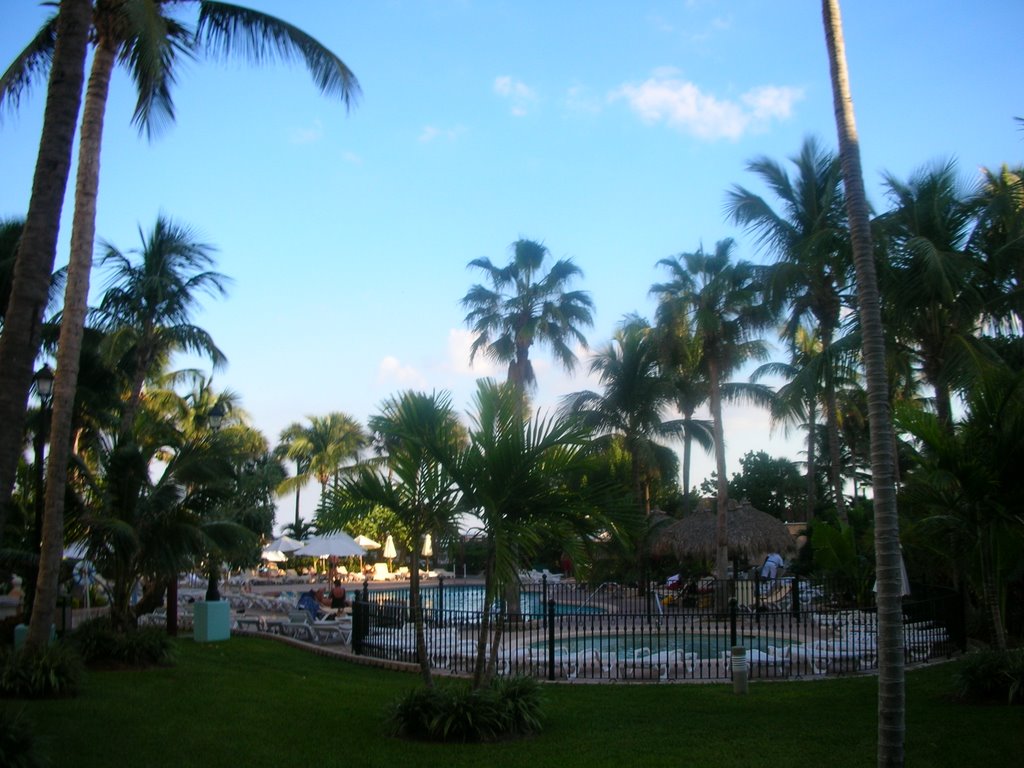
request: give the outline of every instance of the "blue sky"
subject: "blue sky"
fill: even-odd
[[[106,117],[97,234],[126,251],[163,211],[217,247],[217,268],[235,281],[226,300],[208,300],[195,321],[210,331],[229,359],[229,368],[215,374],[216,385],[238,391],[254,424],[273,441],[287,423],[338,409],[365,420],[386,397],[404,388],[451,390],[458,405],[467,405],[475,377],[505,373],[468,359],[469,338],[458,301],[479,277],[465,266],[480,255],[504,263],[510,243],[521,237],[544,241],[556,258],[574,258],[597,307],[591,346],[604,345],[625,313],[653,314],[648,288],[664,276],[654,266],[659,259],[735,236],[741,258],[765,259],[723,213],[725,193],[735,183],[762,192],[744,165],[761,154],[783,162],[811,134],[833,147],[835,130],[819,3],[806,0],[542,1],[394,0],[375,2],[249,0],[247,5],[279,16],[312,34],[344,59],[359,78],[364,93],[351,112],[319,95],[302,68],[282,64],[253,69],[237,62],[197,61],[182,68],[174,95],[177,121],[149,142],[131,126],[132,88],[124,74],[115,75]],[[876,208],[885,208],[881,171],[904,178],[923,165],[953,157],[969,183],[979,167],[1022,162],[1024,134],[1012,118],[1024,114],[1019,74],[1019,30],[1024,27],[1024,5],[1018,1],[848,0],[843,6],[848,59],[869,193]],[[25,214],[45,95],[41,89],[0,121],[0,217]],[[797,457],[799,436],[771,433],[764,413],[734,406],[725,414],[730,474],[747,449]],[[7,2],[0,34],[0,63],[11,62],[49,12],[32,2]],[[565,393],[591,387],[585,361],[571,378],[536,351],[539,405],[552,405]],[[71,204],[66,205],[57,263],[67,262]],[[711,471],[711,460],[697,456],[693,475],[699,480]],[[279,523],[288,522],[290,502],[283,500]]]

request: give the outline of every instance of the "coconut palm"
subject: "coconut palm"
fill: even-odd
[[[278,449],[278,454],[296,462],[302,471],[280,483],[279,493],[286,493],[299,488],[315,478],[320,485],[321,499],[325,499],[329,482],[339,477],[343,467],[350,470],[361,450],[369,445],[369,439],[362,427],[352,416],[339,412],[333,412],[324,417],[308,416],[308,424],[296,422],[288,426],[281,432]]]
[[[219,54],[238,52],[256,64],[276,55],[304,59],[321,92],[338,94],[347,105],[358,90],[358,83],[343,62],[306,33],[271,16],[229,4],[198,0],[199,22],[195,32],[164,13],[167,4],[159,0],[95,0],[90,39],[95,47],[83,113],[68,278],[62,327],[54,396],[54,438],[67,434],[78,371],[77,362],[84,325],[95,233],[96,205],[99,182],[99,160],[104,117],[111,75],[117,60],[127,65],[139,91],[134,120],[149,132],[162,121],[173,117],[171,90],[176,62],[198,46]],[[34,70],[45,69],[50,52],[45,45],[47,38],[37,37],[16,62],[21,70],[13,75],[24,88]],[[52,477],[60,484],[67,465],[67,453],[59,442],[48,458]]]
[[[25,226],[11,278],[10,297],[4,301],[4,332],[0,336],[0,535],[1,539],[18,463],[27,402],[39,343],[39,334],[55,259],[58,230],[70,167],[75,127],[82,98],[91,6],[90,0],[62,0],[57,18],[45,25],[28,49],[0,78],[0,103],[16,104],[31,73],[42,73],[33,52],[41,48],[50,51],[49,81],[42,132]],[[49,566],[44,594],[55,594],[58,563]],[[41,647],[46,638],[32,635],[31,647]],[[53,547],[57,547],[56,538],[51,536]]]
[[[878,749],[878,766],[902,766],[904,761],[905,714],[904,659],[902,637],[901,560],[895,486],[894,433],[889,399],[881,300],[874,263],[869,210],[860,158],[860,151],[846,61],[839,0],[822,0],[823,25],[829,62],[840,158],[856,279],[857,301],[869,404],[877,586],[879,666]]]
[[[985,278],[985,313],[996,333],[1020,334],[1024,329],[1024,167],[1011,168],[1003,164],[998,173],[982,168],[982,182],[971,202],[978,224],[971,235],[970,248],[983,262],[982,267]]]
[[[644,319],[633,317],[626,319],[615,333],[612,342],[596,353],[591,359],[590,372],[598,375],[603,388],[601,393],[587,390],[566,395],[562,401],[563,414],[576,414],[597,435],[621,437],[630,459],[633,496],[638,510],[645,516],[650,514],[650,487],[651,473],[657,465],[654,455],[665,448],[657,443],[657,437],[666,438],[675,433],[675,425],[666,421],[666,413],[675,398],[672,382],[661,373],[657,351],[650,328]]]
[[[885,179],[894,207],[878,219],[890,241],[889,267],[884,285],[890,328],[894,329],[897,342],[917,360],[923,379],[933,388],[935,409],[942,423],[949,429],[953,427],[952,392],[960,386],[964,360],[961,352],[976,329],[983,309],[980,265],[966,249],[973,220],[967,194],[958,184],[954,163],[947,162],[917,172],[905,183],[888,174]]]
[[[335,512],[335,518],[343,524],[376,508],[380,508],[394,515],[402,525],[396,529],[406,535],[399,543],[410,553],[410,614],[415,628],[417,655],[424,683],[428,688],[433,685],[430,660],[427,651],[419,592],[420,575],[418,560],[426,535],[445,536],[455,530],[458,505],[458,491],[450,475],[427,446],[431,446],[453,455],[458,451],[464,435],[447,395],[406,392],[385,402],[380,413],[370,419],[370,427],[375,433],[387,437],[387,452],[383,459],[361,464],[357,474],[344,478],[331,491],[321,509],[330,506]]]
[[[781,336],[791,340],[803,324],[810,324],[822,347],[822,374],[815,385],[821,388],[829,453],[829,473],[837,514],[844,523],[847,517],[843,488],[835,383],[830,363],[833,358],[832,347],[840,328],[842,308],[850,305],[852,267],[838,156],[823,150],[813,138],[807,138],[793,160],[794,177],[779,164],[763,156],[752,161],[746,167],[764,182],[777,198],[781,210],[777,211],[761,197],[740,186],[735,186],[727,198],[727,211],[732,219],[754,233],[762,247],[775,258],[775,263],[766,272],[766,297],[774,309],[785,312],[786,319]]]
[[[146,380],[158,363],[178,351],[208,356],[216,368],[227,361],[207,331],[190,323],[201,294],[225,296],[228,277],[209,269],[213,264],[212,247],[197,241],[193,231],[161,215],[148,235],[140,230],[141,248],[126,253],[109,243],[103,242],[101,265],[110,271],[106,288],[95,316],[98,327],[106,332],[110,356],[124,373],[128,386],[120,427],[121,436],[129,436]]]
[[[694,337],[700,344],[702,365],[707,372],[709,387],[709,402],[713,424],[718,492],[717,509],[718,551],[716,559],[716,574],[724,582],[728,573],[727,518],[728,514],[728,497],[722,405],[723,383],[728,375],[748,360],[761,359],[766,355],[765,344],[756,336],[771,321],[771,313],[760,299],[757,268],[745,261],[732,262],[733,240],[725,239],[717,243],[713,255],[702,250],[658,261],[670,274],[669,282],[653,285],[651,291],[662,302],[677,302],[679,307],[675,311],[686,316]]]
[[[520,239],[512,244],[512,259],[508,265],[498,268],[486,257],[475,259],[467,266],[484,271],[491,285],[473,285],[460,302],[468,311],[465,321],[475,335],[470,352],[470,362],[480,353],[497,362],[508,365],[507,380],[523,393],[537,383],[530,357],[531,349],[535,343],[549,348],[568,371],[573,371],[577,361],[573,344],[586,348],[586,340],[581,329],[592,325],[593,304],[587,292],[566,290],[570,283],[583,273],[570,259],[557,260],[546,273],[540,272],[550,252],[545,246],[535,241]]]

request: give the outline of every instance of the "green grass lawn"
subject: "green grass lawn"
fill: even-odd
[[[546,726],[541,736],[516,742],[481,745],[440,745],[405,742],[388,737],[383,722],[384,707],[400,693],[417,685],[419,677],[321,657],[269,640],[233,637],[229,642],[209,644],[180,640],[177,667],[142,671],[99,671],[87,673],[79,697],[68,700],[2,703],[9,708],[24,708],[41,750],[53,766],[120,768],[271,766],[275,768],[341,766],[526,766],[530,767],[607,766],[871,766],[875,764],[876,680],[872,677],[794,682],[752,682],[748,696],[734,696],[730,685],[647,684],[555,685],[545,687]],[[1024,707],[961,705],[949,700],[953,663],[910,672],[907,679],[907,765],[936,767],[1005,766],[1017,764],[1024,749]]]

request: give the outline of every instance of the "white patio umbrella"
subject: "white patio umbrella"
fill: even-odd
[[[366,550],[377,550],[381,548],[381,544],[370,538],[361,534],[355,537],[354,541]],[[363,566],[362,556],[360,556],[360,571],[362,574]]]
[[[365,555],[367,551],[350,536],[340,531],[331,534],[313,537],[306,542],[302,547],[294,551],[294,555],[317,557],[352,557]]]
[[[395,545],[393,540],[393,536],[389,534],[387,537],[382,554],[388,561],[389,573],[392,568],[392,561],[397,555]]]
[[[285,553],[293,552],[303,546],[303,542],[297,540],[285,535],[276,538],[266,546],[265,550],[276,550]]]
[[[261,558],[269,562],[282,562],[287,560],[287,554],[279,549],[274,549],[266,548],[261,553]]]

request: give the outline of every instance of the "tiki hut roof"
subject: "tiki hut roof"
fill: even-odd
[[[728,548],[731,555],[741,554],[752,557],[769,552],[785,552],[794,549],[795,541],[783,521],[752,507],[746,500],[740,504],[730,500],[728,515]],[[717,516],[714,510],[706,507],[662,529],[652,545],[652,553],[657,554],[674,554],[680,558],[691,556],[715,557],[717,547],[716,527]]]

